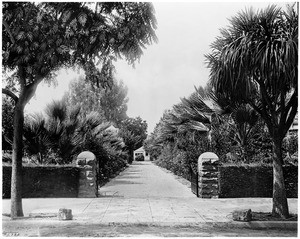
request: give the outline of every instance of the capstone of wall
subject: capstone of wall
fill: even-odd
[[[78,168],[80,168],[79,184],[78,193],[78,198],[97,197],[98,195],[98,187],[96,173],[96,158],[94,154],[88,151],[84,151],[77,156],[76,164]]]
[[[201,154],[198,160],[198,194],[200,198],[218,198],[219,189],[219,185],[218,181],[219,175],[218,169],[219,163],[219,159],[217,155],[211,152],[206,152],[202,154]]]

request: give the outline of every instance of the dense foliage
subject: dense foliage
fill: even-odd
[[[25,153],[27,159],[30,163],[34,163],[39,165],[56,164],[69,164],[74,163],[78,154],[83,151],[87,150],[92,152],[96,155],[97,163],[99,166],[98,178],[100,183],[112,176],[122,168],[126,166],[128,156],[124,150],[124,142],[119,136],[117,132],[109,129],[110,124],[103,121],[97,112],[91,112],[83,117],[80,114],[80,107],[68,108],[65,101],[55,101],[47,106],[45,114],[36,114],[28,116],[25,121],[24,133]]]
[[[113,78],[111,87],[105,89],[96,87],[85,81],[84,77],[79,77],[78,79],[74,80],[70,83],[69,90],[63,97],[67,103],[69,107],[76,105],[79,105],[81,109],[81,115],[85,115],[93,111],[97,111],[100,115],[103,120],[104,121],[112,122],[115,127],[119,127],[122,121],[128,118],[126,113],[127,111],[127,105],[128,99],[127,94],[128,90],[122,81],[118,81],[114,78]]]
[[[76,81],[72,82],[70,86],[70,91],[66,93],[62,100],[54,101],[46,106],[45,112],[32,114],[25,117],[24,133],[24,155],[27,162],[33,163],[38,165],[65,164],[69,164],[73,162],[81,151],[89,150],[95,154],[98,161],[99,169],[98,177],[101,183],[111,177],[128,163],[132,161],[132,154],[134,150],[142,146],[142,143],[146,136],[147,124],[140,117],[134,118],[130,118],[126,115],[127,105],[127,89],[122,82],[119,83],[114,79],[115,84],[109,89],[94,88],[88,84],[81,78]],[[5,104],[4,111],[4,119],[12,117],[13,106]],[[121,120],[118,124],[114,119],[110,120],[110,115],[115,115],[115,119]],[[116,105],[112,108],[106,104]],[[114,124],[121,128],[112,127]],[[103,97],[105,103],[102,104]]]
[[[142,146],[142,143],[146,136],[147,126],[146,122],[139,117],[135,118],[130,118],[126,115],[127,107],[127,89],[122,82],[118,82],[114,79],[114,84],[108,89],[93,87],[89,84],[85,82],[83,78],[79,78],[70,84],[70,89],[61,100],[53,102],[47,105],[44,112],[32,114],[25,117],[24,134],[24,154],[26,161],[37,165],[66,164],[72,163],[80,152],[86,150],[92,151],[96,156],[100,171],[98,175],[101,182],[106,180],[117,172],[129,162],[132,162],[132,154],[134,150]],[[3,115],[6,123],[13,115],[13,107],[10,103],[9,98],[4,97]],[[5,124],[5,129],[3,135],[12,135],[8,133],[13,129],[11,124]],[[114,105],[114,107],[109,107],[109,105]],[[115,125],[121,128],[113,127]]]
[[[113,83],[110,87],[105,89],[94,87],[90,83],[85,82],[83,78],[79,78],[78,80],[71,82],[69,91],[63,98],[67,103],[68,107],[72,108],[75,105],[81,108],[80,115],[83,117],[92,112],[97,112],[98,116],[98,120],[109,123],[117,129],[118,134],[122,139],[125,144],[123,150],[126,154],[130,164],[133,159],[133,151],[142,146],[142,142],[146,137],[147,127],[147,123],[139,117],[133,118],[127,116],[127,104],[128,100],[127,93],[128,90],[122,81],[118,81],[113,77]]]
[[[200,95],[207,91],[198,89],[189,97],[184,99],[170,110],[166,111],[153,131],[147,138],[144,143],[144,147],[149,153],[151,157],[158,165],[168,169],[178,175],[189,178],[189,169],[196,171],[198,157],[204,152],[211,151],[218,155],[222,164],[238,165],[243,164],[270,165],[272,162],[272,143],[269,135],[264,123],[252,109],[249,105],[217,106],[219,113],[207,114],[208,110],[214,111],[213,105],[217,104],[214,98],[204,98]],[[285,164],[298,164],[297,159],[298,144],[297,139],[297,133],[291,133],[284,140],[283,150],[285,153]],[[191,125],[196,117],[198,117],[198,121]],[[189,115],[189,106],[191,109],[191,118]],[[183,118],[178,112],[184,112]],[[208,131],[203,130],[206,126]],[[190,104],[186,104],[189,100]]]
[[[219,188],[220,186],[219,197],[222,198],[230,198],[261,197],[268,198],[272,197],[273,172],[272,165],[264,165],[247,164],[243,165],[224,165],[219,168]],[[298,166],[290,165],[285,165],[283,168],[285,176],[285,180],[287,187],[287,197],[292,198],[298,198]]]
[[[6,96],[2,96],[2,150],[11,150],[12,148],[11,143],[12,145],[13,137],[13,124],[12,126],[13,119],[13,115],[14,103],[11,99]]]

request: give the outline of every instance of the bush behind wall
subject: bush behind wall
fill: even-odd
[[[46,197],[50,198],[57,197],[77,197],[78,193],[79,181],[79,177],[80,169],[76,167],[68,166],[28,166],[24,167],[23,165],[22,194],[22,198],[35,198]],[[11,166],[3,166],[3,185],[2,198],[10,198],[11,186]]]
[[[231,198],[254,197],[272,197],[273,189],[273,170],[272,166],[219,166],[219,198]],[[283,166],[283,170],[285,179],[286,192],[288,198],[298,198],[298,166],[288,165],[290,166]]]

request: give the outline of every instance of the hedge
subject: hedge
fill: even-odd
[[[77,197],[78,193],[79,183],[79,177],[80,169],[75,167],[67,166],[69,167],[55,166],[28,166],[24,167],[23,165],[22,192],[22,197],[24,198],[55,197]],[[3,183],[2,198],[10,198],[11,186],[11,166],[3,166]]]
[[[272,166],[219,166],[219,198],[231,198],[254,197],[272,197],[273,183],[273,170]],[[285,180],[286,192],[288,198],[298,198],[298,166],[290,166],[284,166],[283,169]]]

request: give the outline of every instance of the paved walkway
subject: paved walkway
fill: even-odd
[[[142,162],[133,162],[131,166],[121,173],[100,189],[100,195],[105,196],[110,196],[130,198],[168,198],[172,197],[179,198],[194,198],[195,196],[188,187],[179,182],[175,179],[173,174],[167,173],[157,166],[151,162],[144,161]]]
[[[51,198],[43,199],[37,198],[23,199],[23,209],[25,216],[34,215],[47,215],[57,213],[59,208],[71,208],[74,216],[73,222],[94,223],[152,223],[160,225],[191,224],[196,224],[210,222],[216,223],[221,222],[232,222],[231,216],[232,210],[243,209],[252,209],[252,211],[270,212],[272,205],[272,198],[245,198],[223,199],[200,199],[190,192],[190,188],[178,181],[172,173],[168,172],[149,162],[135,162],[113,180],[100,189],[100,197],[96,198]],[[291,213],[297,213],[297,199],[289,199],[289,208]],[[10,207],[10,200],[2,200],[2,207],[3,213],[9,213]],[[48,220],[58,220],[54,218]]]

